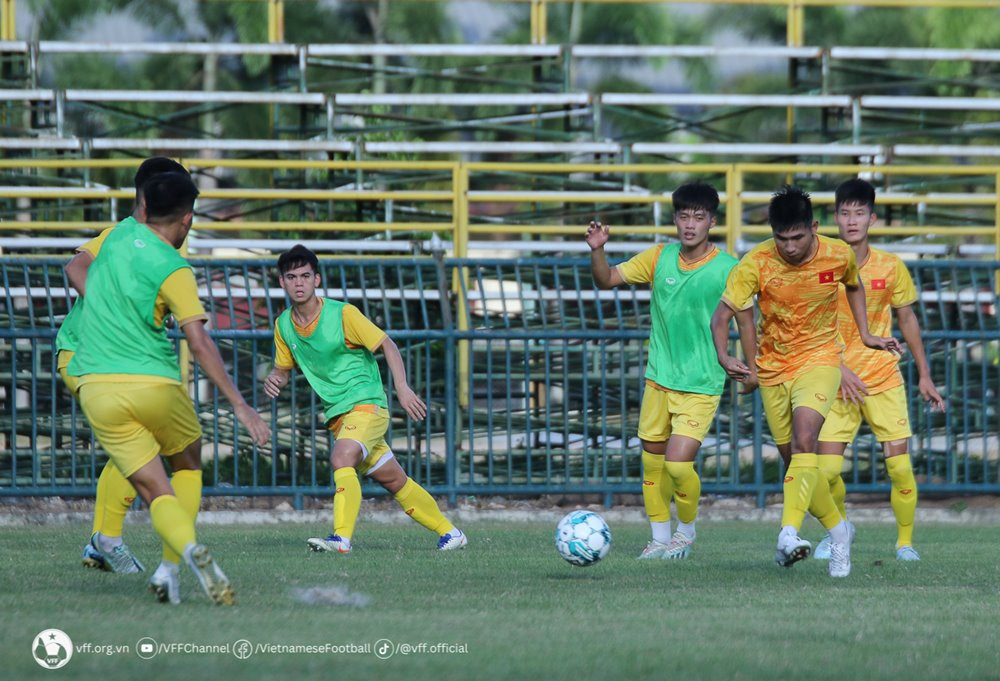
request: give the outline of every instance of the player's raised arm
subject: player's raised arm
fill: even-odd
[[[594,281],[599,289],[609,289],[626,283],[617,269],[610,267],[603,247],[609,239],[609,228],[601,223],[593,220],[587,229],[586,241],[591,250],[591,265]]]
[[[867,309],[864,288],[861,280],[857,279],[854,286],[845,283],[845,292],[851,312],[857,326],[862,343],[869,348],[884,350],[901,354],[901,346],[895,338],[889,337],[876,337],[870,333],[867,316]]]
[[[259,415],[246,401],[231,380],[225,369],[221,356],[214,342],[205,330],[204,323],[200,320],[183,324],[182,329],[192,352],[206,376],[216,385],[231,404],[238,419],[247,429],[256,443],[262,445],[269,441],[271,436],[270,428]]]
[[[426,406],[423,402],[409,386],[407,380],[405,366],[398,348],[392,339],[387,334],[377,349],[381,349],[386,359],[387,365],[392,375],[394,385],[400,404],[410,417],[419,422],[425,418],[427,410]]]

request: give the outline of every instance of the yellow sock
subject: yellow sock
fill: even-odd
[[[442,536],[455,529],[454,525],[443,515],[433,497],[421,486],[408,477],[406,484],[393,496],[403,509],[405,513],[422,526]]]
[[[665,465],[667,474],[671,478],[674,489],[674,497],[679,521],[683,523],[691,523],[695,521],[697,515],[701,489],[700,478],[696,472],[694,462],[676,462],[666,461]]]
[[[783,486],[783,509],[781,523],[782,527],[791,525],[798,530],[803,522],[807,509],[809,509],[813,499],[813,494],[819,474],[816,455],[812,453],[792,454],[791,460],[785,474]],[[829,501],[829,491],[827,487],[827,498]]]
[[[334,534],[351,540],[360,510],[361,500],[361,487],[355,467],[339,468],[334,473],[334,480],[336,492],[334,497],[333,512]]]
[[[170,481],[178,501],[194,522],[196,522],[202,496],[202,472],[198,470],[183,469],[175,472]],[[162,560],[175,563],[180,563],[180,556],[164,542]]]
[[[912,470],[911,457],[907,454],[903,454],[884,459],[891,482],[891,504],[897,523],[897,548],[904,546],[912,546],[913,527],[918,495],[916,481]]]
[[[670,500],[673,495],[673,482],[669,475],[666,475],[664,456],[648,452],[644,450],[642,454],[643,479],[642,486],[642,494],[647,515],[652,523],[670,522]]]
[[[844,459],[844,455],[827,455],[821,454],[817,456],[821,479],[826,479],[829,484],[830,493],[837,508],[843,518],[847,518],[845,502],[846,494],[846,488],[841,473]]]
[[[187,546],[196,542],[194,521],[183,507],[174,495],[164,495],[156,498],[150,505],[150,513],[153,527],[165,545],[169,545],[178,555],[182,555]]]
[[[102,471],[98,481],[97,486],[92,534],[98,532],[105,536],[114,537],[122,537],[124,519],[127,511],[136,497],[136,491],[129,481],[125,478],[117,467],[109,460]]]

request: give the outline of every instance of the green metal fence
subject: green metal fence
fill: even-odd
[[[449,496],[492,494],[597,493],[609,504],[614,494],[639,493],[639,445],[636,434],[649,322],[647,289],[594,290],[587,260],[560,258],[499,260],[437,258],[322,260],[322,279],[328,296],[352,302],[396,340],[405,359],[410,382],[429,406],[427,421],[415,424],[394,403],[391,383],[387,384],[392,415],[390,442],[403,467],[433,493]],[[322,411],[304,379],[298,375],[280,400],[269,400],[260,388],[272,361],[272,321],[286,304],[271,260],[193,260],[212,330],[234,379],[249,401],[270,417],[274,436],[268,448],[256,448],[235,425],[231,409],[195,365],[190,372],[192,396],[203,427],[206,495],[291,495],[299,505],[304,495],[330,495],[332,480],[328,459],[332,439],[320,420]],[[923,303],[919,310],[932,372],[950,407],[945,414],[929,412],[918,397],[913,363],[904,360],[914,432],[911,450],[923,492],[1000,493],[1000,331],[995,284],[1000,262],[923,261],[910,265]],[[78,408],[56,374],[53,344],[57,328],[73,300],[59,259],[0,258],[4,293],[0,315],[0,495],[90,495],[105,459]],[[730,385],[697,461],[706,493],[765,495],[780,490],[779,459],[764,424],[758,395],[742,396]],[[853,466],[846,479],[851,492],[889,490],[877,444],[866,427],[849,451]]]

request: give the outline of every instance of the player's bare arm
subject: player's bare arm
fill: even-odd
[[[904,339],[915,361],[919,377],[918,387],[922,398],[931,405],[933,409],[944,412],[946,408],[946,402],[936,388],[932,380],[921,337],[919,322],[911,304],[910,305],[896,309],[897,320]]]
[[[206,331],[202,320],[193,320],[183,325],[182,328],[192,353],[198,362],[202,370],[219,389],[231,404],[238,419],[249,432],[254,441],[259,445],[263,445],[270,440],[270,429],[260,416],[245,400],[231,380],[225,368],[217,347]]]
[[[902,349],[898,341],[891,337],[878,337],[871,334],[868,325],[866,300],[863,286],[859,282],[858,286],[845,286],[846,296],[863,344],[867,347],[901,354]]]
[[[85,295],[86,280],[88,270],[94,259],[93,255],[85,250],[81,250],[64,266],[64,270],[71,285],[81,296]]]
[[[599,289],[610,289],[624,284],[625,282],[617,268],[611,268],[608,263],[604,248],[609,238],[610,228],[597,221],[592,221],[587,229],[586,241],[591,250],[591,265],[594,281]]]
[[[387,365],[391,373],[397,397],[401,405],[408,415],[415,420],[420,421],[425,418],[427,410],[424,403],[408,385],[404,363],[397,346],[391,338],[386,336],[376,349],[381,349],[386,359]]]
[[[740,342],[744,357],[744,363],[750,371],[750,375],[743,379],[740,394],[747,394],[756,390],[759,385],[756,368],[757,340],[753,306],[735,313]]]
[[[729,377],[740,382],[745,382],[753,373],[749,367],[743,362],[729,354],[728,346],[730,322],[735,316],[735,311],[724,302],[720,301],[711,319],[711,330],[719,364],[723,367]],[[740,333],[742,344],[744,331],[741,326]],[[754,338],[754,347],[757,342]]]
[[[278,367],[274,367],[264,381],[264,391],[270,398],[276,398],[280,396],[281,391],[288,383],[290,379],[290,370]]]

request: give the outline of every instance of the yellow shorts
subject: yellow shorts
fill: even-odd
[[[671,435],[686,436],[701,442],[711,427],[722,395],[708,395],[670,390],[647,381],[641,404],[638,435],[643,441],[662,442],[668,440]]]
[[[75,353],[73,351],[63,350],[58,353],[57,358],[57,369],[63,381],[75,398],[79,387],[79,377],[68,375],[67,368],[69,363]]]
[[[808,407],[826,416],[836,400],[841,380],[840,367],[821,366],[813,368],[786,382],[771,386],[760,386],[761,397],[767,421],[775,444],[782,445],[790,443],[792,438],[792,414],[798,407]]]
[[[180,452],[203,435],[190,398],[180,385],[167,383],[109,383],[91,382],[80,386],[79,398],[82,409],[98,440],[122,474],[127,477],[160,455],[169,456]]]
[[[351,411],[333,419],[328,424],[328,428],[333,432],[335,439],[350,439],[360,444],[363,451],[363,458],[356,471],[362,475],[370,475],[395,456],[385,439],[389,424],[389,413],[387,409],[374,404],[362,404],[354,407]]]
[[[837,399],[831,409],[819,436],[819,441],[849,443],[853,442],[859,430],[862,417],[868,423],[879,442],[883,442],[907,439],[911,436],[905,387],[900,385],[888,390],[866,396],[863,403],[859,405]]]

